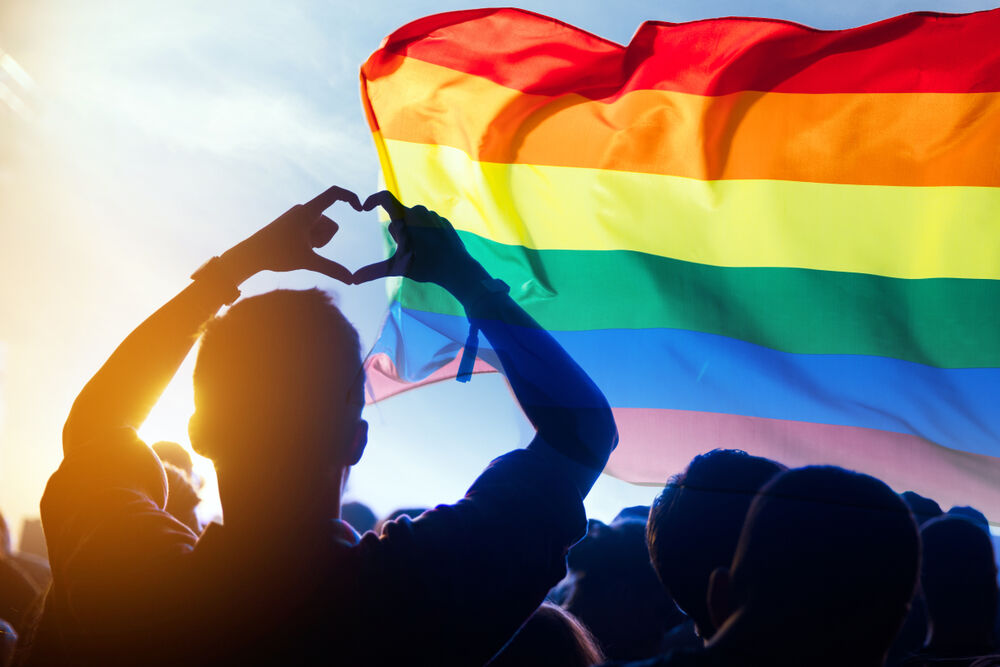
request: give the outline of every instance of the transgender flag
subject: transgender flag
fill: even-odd
[[[602,388],[614,409],[622,439],[607,472],[633,482],[661,484],[696,454],[715,447],[738,447],[794,465],[829,462],[878,475],[899,490],[913,489],[949,504],[973,504],[1000,521],[1000,357],[1000,48],[1000,10],[964,15],[917,13],[850,30],[820,31],[782,21],[732,18],[678,24],[646,22],[625,47],[547,17],[509,8],[447,13],[420,19],[392,33],[362,68],[363,97],[387,185],[406,205],[424,204],[452,220],[473,256],[510,285],[512,296],[562,343]],[[377,400],[422,383],[454,376],[468,326],[459,304],[438,287],[404,280],[393,290],[390,314],[367,365],[370,399]],[[477,370],[492,370],[496,358],[483,340]]]

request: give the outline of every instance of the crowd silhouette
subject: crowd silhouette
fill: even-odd
[[[362,200],[336,186],[288,212],[196,271],[192,282],[133,331],[80,392],[63,429],[64,458],[40,500],[47,555],[14,552],[4,523],[0,569],[0,665],[463,665],[584,667],[597,664],[643,666],[1000,666],[997,650],[998,573],[988,523],[974,507],[955,507],[945,513],[932,499],[895,491],[871,476],[831,466],[788,467],[733,448],[705,452],[669,481],[651,507],[627,507],[609,524],[586,519],[583,502],[618,442],[612,411],[598,388],[557,342],[508,296],[508,288],[471,257],[448,221],[421,206],[405,207],[386,191]],[[319,290],[280,290],[239,300],[239,284],[260,271],[313,270],[351,285],[394,275],[442,286],[464,307],[472,328],[487,338],[519,403],[537,431],[532,442],[493,461],[455,504],[401,510],[381,519],[361,503],[341,503],[349,470],[363,458],[369,427],[362,417],[364,376],[358,334],[329,297]],[[199,338],[190,439],[195,450],[214,461],[225,523],[201,526],[196,513],[202,484],[186,451],[174,442],[147,446],[135,433]],[[338,229],[324,211],[338,200],[360,210],[385,209],[396,255],[353,273],[316,253]]]

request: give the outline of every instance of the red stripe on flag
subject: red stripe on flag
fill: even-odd
[[[518,9],[479,9],[439,14],[419,19],[392,33],[362,68],[363,77],[373,79],[391,74],[399,63],[393,56],[403,55],[486,78],[519,91],[547,95],[578,94],[593,99],[614,99],[628,91],[647,89],[671,90],[703,95],[722,95],[746,90],[797,93],[1000,92],[1000,51],[986,47],[1000,36],[1000,9],[969,14],[911,13],[853,29],[825,31],[779,20],[754,18],[722,18],[685,23],[645,22],[627,48],[551,18]]]

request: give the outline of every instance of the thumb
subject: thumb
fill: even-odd
[[[394,275],[392,271],[393,267],[393,258],[389,258],[366,266],[356,271],[353,275],[353,282],[358,285],[389,276]]]
[[[354,283],[353,274],[342,265],[334,261],[313,252],[311,260],[306,268],[313,271],[324,274],[345,284],[350,285]]]

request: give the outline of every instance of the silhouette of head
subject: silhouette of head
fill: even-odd
[[[584,625],[570,613],[550,603],[543,603],[532,615],[499,654],[488,663],[489,667],[587,667],[602,662],[604,658],[593,637]]]
[[[932,499],[921,495],[912,491],[906,491],[899,495],[910,509],[919,527],[926,522],[943,514],[942,510],[938,503]]]
[[[780,646],[774,650],[821,659],[823,664],[880,664],[907,612],[916,583],[919,564],[919,540],[916,526],[908,508],[886,484],[870,476],[830,466],[811,466],[783,472],[763,489],[750,508],[730,572],[722,568],[713,574],[709,602],[716,623],[721,624],[737,611],[736,619],[758,628],[780,629]]]
[[[998,591],[997,586],[997,572],[991,540],[981,527],[966,518],[945,515],[927,522],[921,529],[923,548],[921,582],[929,619],[930,637],[929,646],[937,652],[958,656],[988,652],[992,647],[992,634],[997,612]]]
[[[637,505],[624,508],[612,519],[612,524],[628,520],[634,520],[639,521],[645,526],[650,512],[650,507],[647,505]]]
[[[760,488],[785,468],[779,463],[737,450],[714,450],[694,458],[684,472],[671,480],[654,502],[649,513],[647,532],[648,549],[655,571],[679,608],[692,618],[701,636],[707,640],[715,629],[708,612],[706,600],[710,575],[718,567],[726,567],[731,563],[748,509]]]
[[[179,443],[170,441],[158,441],[152,445],[152,448],[162,462],[171,464],[182,471],[190,477],[194,475],[193,461],[190,455]]]
[[[569,573],[561,592],[565,597],[562,606],[576,616],[593,632],[609,659],[628,660],[652,657],[658,653],[665,633],[683,619],[673,602],[660,585],[650,563],[645,537],[645,521],[618,517],[609,525],[590,519],[586,537],[569,551],[567,561]]]
[[[372,509],[360,502],[352,501],[343,504],[341,508],[341,518],[352,526],[357,532],[362,534],[375,528],[377,522],[377,518]]]
[[[381,534],[388,523],[396,521],[404,516],[412,520],[417,518],[427,511],[427,508],[398,508],[385,517],[377,521],[374,528],[375,534]]]
[[[313,289],[302,291],[279,290],[242,300],[205,327],[194,373],[195,412],[189,425],[192,446],[198,453],[213,459],[218,469],[258,466],[270,471],[291,470],[308,476],[312,471],[353,465],[360,457],[366,440],[367,426],[360,417],[363,401],[363,381],[358,334],[324,292]]]
[[[988,535],[990,534],[989,522],[985,515],[980,511],[970,506],[953,506],[946,514],[952,516],[956,516],[964,518],[971,521],[978,526]]]
[[[197,534],[201,534],[201,527],[196,510],[201,501],[197,491],[189,476],[181,469],[171,463],[164,462],[163,465],[167,480],[168,488],[166,511]]]

